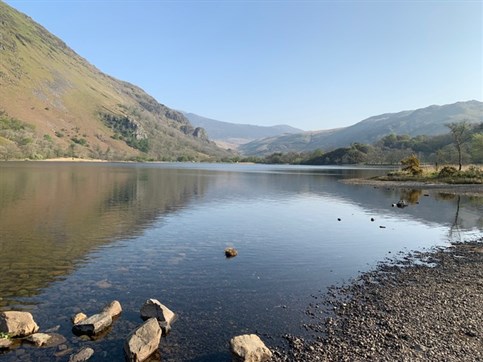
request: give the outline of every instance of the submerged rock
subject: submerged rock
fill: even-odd
[[[77,353],[70,356],[69,361],[70,362],[83,362],[88,360],[94,354],[94,350],[92,348],[88,347],[84,347]]]
[[[44,333],[36,333],[27,337],[26,340],[34,344],[38,347],[42,346],[48,343],[51,339],[52,338],[51,335]]]
[[[38,331],[39,327],[35,322],[32,315],[28,312],[12,311],[7,311],[3,312],[0,312],[0,332],[9,334],[12,337],[22,337],[27,336],[34,333]]]
[[[230,341],[230,346],[232,351],[238,360],[249,362],[261,362],[270,360],[272,356],[272,352],[267,348],[263,342],[258,336],[254,334],[244,335],[234,337]]]
[[[83,334],[91,336],[99,333],[108,328],[112,323],[112,318],[110,314],[104,313],[100,313],[92,316],[78,323],[73,326],[73,332],[78,335],[83,335]]]
[[[237,256],[238,254],[237,250],[236,249],[232,247],[229,247],[224,250],[226,258],[231,258]]]
[[[144,361],[158,349],[162,333],[158,320],[155,318],[150,318],[133,332],[128,337],[124,345],[124,349],[128,362],[140,362]]]

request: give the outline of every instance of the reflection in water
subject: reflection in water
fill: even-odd
[[[0,309],[17,308],[33,310],[42,329],[60,325],[59,333],[67,337],[69,347],[90,344],[97,351],[92,360],[122,360],[122,340],[139,322],[139,307],[145,299],[156,297],[180,315],[169,337],[162,342],[162,353],[165,360],[229,361],[226,343],[235,334],[259,332],[280,335],[286,333],[297,334],[311,293],[317,293],[330,284],[338,283],[374,266],[379,261],[400,251],[444,244],[449,240],[464,238],[483,229],[482,198],[438,196],[432,193],[423,195],[420,190],[406,190],[338,183],[339,178],[367,177],[385,171],[345,168],[265,166],[258,165],[105,164],[0,163],[0,249],[1,257]],[[106,336],[95,342],[83,341],[72,335],[68,317],[79,309],[91,315],[112,299],[119,299],[123,307],[123,314]],[[225,246],[236,246],[240,255],[230,260],[224,259]],[[408,201],[409,207],[402,209],[390,207],[402,197]],[[50,360],[39,348],[33,360]],[[4,360],[14,361],[17,354],[7,353]]]
[[[166,170],[162,173],[155,169],[119,169],[98,165],[58,165],[44,164],[26,167],[11,163],[0,168],[0,246],[2,282],[0,286],[0,305],[7,305],[13,296],[24,297],[33,295],[56,277],[67,274],[82,257],[94,248],[108,243],[120,237],[128,238],[137,236],[159,216],[182,207],[192,198],[203,193],[204,183],[199,177],[186,177],[175,170]]]

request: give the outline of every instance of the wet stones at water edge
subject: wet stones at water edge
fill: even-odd
[[[73,330],[74,334],[79,335],[84,335],[93,336],[98,334],[106,329],[111,326],[113,322],[113,318],[119,315],[122,311],[121,305],[118,301],[114,301],[109,304],[99,313],[91,316],[87,318],[83,318],[85,315],[81,313],[76,314],[73,318],[74,323]]]
[[[158,349],[160,341],[162,335],[162,331],[158,321],[155,317],[149,319],[145,322],[129,335],[124,345],[124,350],[126,358],[129,362],[142,362],[146,360]]]
[[[94,354],[94,350],[92,348],[88,347],[84,347],[77,353],[70,356],[69,361],[70,362],[83,362],[88,360]]]
[[[162,304],[156,299],[148,299],[144,304],[141,309],[140,313],[143,320],[146,320],[151,318],[155,318],[158,320],[159,324],[162,329],[163,335],[167,335],[171,329],[171,324],[177,319],[176,314],[169,309],[169,308]]]
[[[238,255],[238,251],[234,248],[233,247],[229,247],[224,250],[224,252],[226,257],[228,258],[232,258]]]
[[[269,361],[272,356],[272,352],[267,348],[263,342],[258,336],[254,334],[248,335],[242,335],[234,337],[230,340],[230,344],[231,350],[235,357],[235,361],[254,362],[260,362]]]
[[[14,311],[6,311],[0,313],[0,333],[8,334],[11,337],[24,337],[32,334],[38,331],[39,327],[34,320],[32,314],[28,312]]]

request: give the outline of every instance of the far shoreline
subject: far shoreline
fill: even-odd
[[[353,185],[361,185],[385,188],[410,189],[432,190],[444,193],[459,194],[479,196],[483,196],[483,184],[459,184],[437,183],[429,183],[418,181],[394,181],[358,178],[352,178],[350,179],[342,179],[340,182]]]

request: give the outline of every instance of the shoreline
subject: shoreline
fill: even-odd
[[[285,335],[289,347],[275,350],[273,361],[363,361],[367,360],[390,361],[422,361],[433,360],[456,361],[483,360],[483,236],[477,240],[455,244],[447,248],[439,248],[424,252],[414,252],[401,258],[380,264],[375,270],[363,274],[348,285],[340,287],[332,287],[326,295],[310,305],[307,313],[314,321],[306,327],[313,333],[313,340]]]
[[[354,178],[352,179],[343,179],[339,181],[346,184],[372,186],[376,188],[380,187],[385,188],[410,189],[417,189],[437,191],[444,193],[457,194],[473,196],[483,196],[483,184],[458,184],[436,183],[429,183],[413,181],[387,181],[368,179],[361,179]]]

